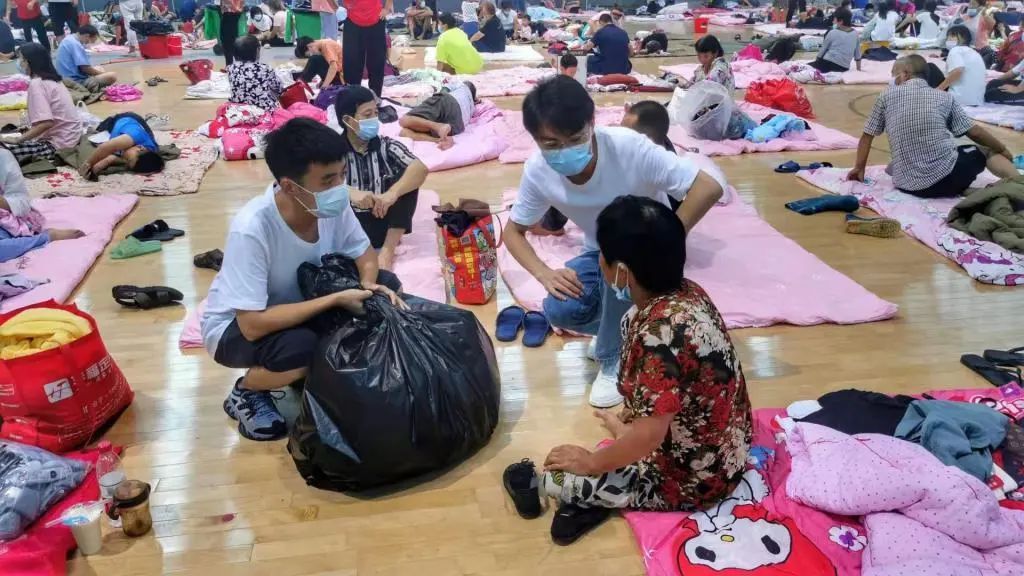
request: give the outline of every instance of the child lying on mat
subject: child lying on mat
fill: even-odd
[[[472,117],[477,101],[475,84],[469,82],[461,83],[453,81],[412,109],[400,119],[399,124],[403,129],[400,135],[419,141],[437,142],[440,150],[450,149],[454,144],[453,136],[464,132]]]
[[[678,217],[665,205],[652,199],[620,195],[597,216],[597,241],[600,251],[600,275],[609,283],[617,298],[633,304],[626,318],[619,386],[626,404],[618,415],[601,411],[594,413],[616,441],[595,451],[576,445],[558,445],[545,457],[543,474],[538,477],[530,460],[510,465],[503,474],[503,484],[523,518],[539,517],[544,499],[553,498],[560,504],[550,531],[556,544],[570,544],[606,519],[613,508],[673,511],[704,509],[730,494],[742,478],[752,437],[751,409],[740,361],[718,310],[700,286],[684,278],[686,232]]]
[[[54,229],[44,229],[45,221],[42,215],[31,207],[30,198],[21,170],[13,154],[6,149],[0,148],[0,262],[5,262],[21,256],[31,250],[44,246],[50,242],[83,237],[84,233],[78,230]]]
[[[86,159],[78,170],[82,176],[91,179],[97,177],[108,167],[116,163],[124,163],[130,171],[142,174],[150,174],[162,171],[166,163],[159,153],[159,149],[152,131],[144,119],[131,112],[126,112],[109,117],[102,121],[97,128],[98,132],[109,132],[109,140],[100,144],[90,158]]]

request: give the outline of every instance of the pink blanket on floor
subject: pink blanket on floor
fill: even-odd
[[[748,153],[789,151],[807,151],[853,149],[857,147],[858,140],[852,136],[809,120],[810,130],[790,136],[785,136],[760,143],[755,143],[745,139],[717,141],[695,139],[680,126],[675,125],[670,128],[669,135],[673,143],[678,147],[685,149],[696,149],[702,154],[713,156],[728,156]],[[769,114],[779,114],[783,112],[748,102],[738,102],[739,107],[758,123]]]
[[[542,79],[555,73],[551,68],[516,67],[487,70],[475,75],[458,75],[459,80],[473,82],[476,87],[478,98],[488,98],[518,95],[525,95]],[[428,82],[415,82],[406,84],[384,87],[382,96],[392,98],[424,99],[435,92],[435,86]]]
[[[685,272],[687,277],[701,285],[711,296],[729,328],[760,327],[783,323],[798,325],[812,325],[824,323],[849,324],[886,320],[896,315],[897,306],[881,299],[826,264],[781,234],[759,217],[753,209],[737,197],[728,204],[714,206],[687,239],[688,252]],[[499,268],[514,297],[524,307],[538,311],[547,292],[502,246],[498,253]],[[570,222],[564,236],[530,236],[530,243],[548,266],[559,268],[582,252],[583,232]],[[507,203],[514,201],[515,191],[507,191],[505,197]]]
[[[987,103],[981,106],[973,106],[963,107],[968,116],[975,120],[1008,128],[1018,131],[1024,131],[1024,106],[1007,105],[1001,104]]]
[[[430,207],[440,203],[437,193],[431,190],[420,190],[416,209],[413,220],[413,230],[404,237],[396,252],[394,272],[402,282],[403,290],[407,293],[438,302],[446,302],[445,284],[443,279],[433,212]],[[185,349],[202,347],[200,320],[206,305],[205,297],[186,317],[179,339],[179,347]]]
[[[60,198],[33,200],[33,207],[43,215],[49,228],[82,230],[86,235],[80,239],[52,242],[43,247],[29,252],[19,258],[0,264],[0,274],[19,274],[32,279],[49,279],[49,283],[41,285],[25,293],[0,302],[0,313],[51,299],[64,303],[104,250],[112,236],[113,229],[133,208],[138,200],[137,196],[122,194],[110,194],[91,198]]]
[[[746,89],[755,81],[770,77],[782,77],[788,75],[783,65],[772,62],[765,62],[754,60],[739,60],[731,63],[735,81],[735,87],[739,89]],[[855,69],[841,73],[842,83],[847,84],[887,84],[891,77],[891,70],[894,62],[880,62],[863,59],[861,72]],[[686,63],[659,67],[661,71],[675,74],[691,80],[699,63],[695,63]],[[787,66],[794,64],[807,64],[812,60],[796,60],[783,64]]]
[[[833,168],[797,172],[798,177],[826,191],[836,194],[848,194],[856,196],[862,204],[883,216],[898,220],[906,233],[963,268],[971,278],[983,283],[1009,286],[1024,285],[1024,255],[1014,253],[994,243],[982,241],[949,227],[945,221],[951,209],[960,198],[932,199],[920,199],[897,190],[882,166],[870,166],[866,173],[872,184],[846,181],[847,169]],[[994,181],[994,177],[986,171],[975,181],[974,186],[981,186]]]
[[[521,116],[509,116],[490,101],[484,101],[476,107],[474,114],[464,132],[454,137],[455,145],[447,150],[442,150],[433,142],[416,141],[398,136],[402,129],[397,122],[382,125],[381,134],[400,140],[433,172],[446,170],[479,163],[495,159],[505,150],[515,134],[525,131],[520,120]],[[405,115],[409,109],[397,107],[400,116]]]

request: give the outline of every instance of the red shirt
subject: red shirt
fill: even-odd
[[[363,27],[369,27],[377,24],[380,20],[380,13],[383,7],[380,0],[345,0],[345,6],[348,12],[347,19],[358,26]]]
[[[39,5],[40,0],[36,0],[33,9],[28,7],[30,0],[13,0],[16,7],[16,11],[19,19],[24,20],[36,19],[42,15]]]
[[[221,5],[221,13],[241,13],[243,9],[244,4],[244,0],[222,0]]]

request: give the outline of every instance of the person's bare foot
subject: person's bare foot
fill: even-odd
[[[395,254],[393,249],[387,248],[382,248],[378,253],[378,265],[380,270],[386,270],[391,271],[394,262]]]
[[[435,135],[440,141],[444,141],[446,139],[450,139],[451,135],[451,126],[447,124],[441,124],[439,128],[435,131]]]
[[[438,150],[446,150],[452,148],[454,145],[454,139],[450,136],[445,136],[438,141]]]
[[[83,231],[71,229],[49,229],[47,231],[50,237],[51,242],[81,238],[85,236]]]
[[[536,224],[529,229],[529,232],[535,235],[540,236],[563,236],[565,232],[564,228],[557,230],[550,230],[543,228],[540,224]]]

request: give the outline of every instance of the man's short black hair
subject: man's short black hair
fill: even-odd
[[[633,129],[647,136],[654,142],[674,152],[675,150],[668,137],[668,132],[670,125],[670,118],[664,105],[652,100],[647,100],[636,103],[629,108],[627,114],[634,116],[638,119]]]
[[[78,27],[77,33],[81,35],[92,37],[98,37],[99,33],[96,27],[90,24],[86,24]]]
[[[612,24],[613,20],[610,14],[601,14],[598,20],[602,25]]]
[[[527,94],[522,106],[524,126],[531,135],[537,136],[543,125],[562,136],[574,136],[594,121],[595,105],[587,90],[576,80],[562,75],[556,75],[542,81]]]
[[[969,28],[962,24],[958,24],[950,27],[947,31],[947,38],[955,36],[961,39],[960,45],[970,45],[972,41],[972,34]]]
[[[374,93],[366,87],[359,85],[353,85],[340,92],[337,97],[334,104],[337,118],[339,122],[346,116],[354,117],[360,105],[377,100]]]
[[[279,182],[286,178],[300,182],[313,164],[326,165],[343,160],[348,150],[348,143],[344,137],[325,125],[315,120],[307,118],[294,118],[280,128],[270,133],[266,138],[265,161],[275,179]]]
[[[254,35],[246,35],[235,40],[234,58],[243,62],[253,62],[257,61],[259,56],[260,42]]]
[[[506,10],[510,9],[514,6],[510,0],[503,0],[501,4],[501,9]]]
[[[302,36],[297,39],[294,53],[297,58],[308,58],[308,46],[315,41],[312,38],[307,36]]]
[[[716,57],[724,57],[724,50],[719,40],[713,35],[705,35],[694,44],[695,50],[699,53],[714,53]]]
[[[618,197],[601,211],[597,219],[597,242],[603,256],[609,264],[622,263],[631,271],[637,283],[655,295],[665,294],[681,288],[683,281],[683,271],[686,259],[685,230],[677,215],[668,207],[653,199],[629,195]]]
[[[560,65],[563,69],[565,68],[578,67],[578,62],[577,57],[570,53],[562,54],[560,61]]]
[[[838,22],[842,25],[846,27],[852,27],[852,14],[850,10],[846,8],[840,8],[835,11],[834,16],[834,20]]]
[[[450,13],[442,13],[439,18],[440,23],[445,25],[449,29],[455,28],[457,25],[454,15]]]
[[[134,173],[151,174],[161,172],[165,166],[165,161],[157,152],[149,151],[144,151],[138,155],[135,165],[131,169]]]

